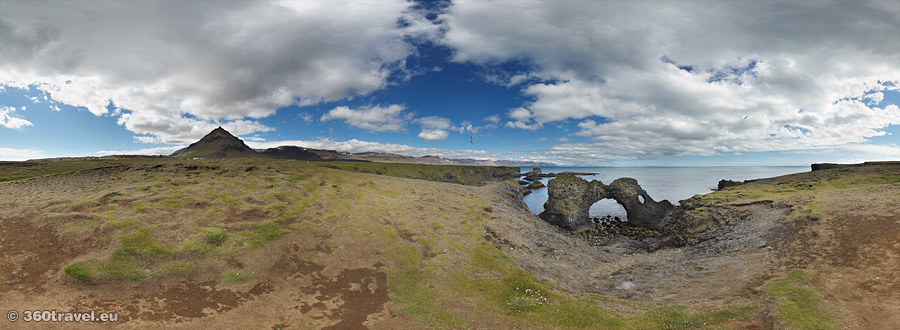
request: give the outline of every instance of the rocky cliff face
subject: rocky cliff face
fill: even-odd
[[[570,230],[574,230],[590,223],[589,210],[591,205],[602,199],[611,198],[620,203],[625,209],[629,220],[632,224],[653,229],[661,229],[662,220],[666,214],[674,208],[672,204],[665,200],[658,202],[654,201],[640,186],[634,178],[621,178],[614,181],[608,186],[599,181],[595,180],[589,182],[579,177],[568,175],[564,175],[548,181],[548,200],[544,206],[545,210],[538,216],[553,224]]]

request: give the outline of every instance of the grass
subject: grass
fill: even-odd
[[[121,250],[126,253],[142,256],[162,256],[171,254],[172,251],[158,242],[154,233],[150,229],[142,228],[129,233],[119,235],[119,239],[121,244]]]
[[[148,278],[149,274],[145,269],[141,267],[139,257],[121,250],[116,250],[109,258],[103,259],[91,259],[74,262],[64,267],[64,273],[76,280],[88,283],[97,280],[110,280],[114,281],[119,280],[142,281]]]
[[[220,275],[220,283],[224,285],[233,285],[247,282],[253,279],[255,276],[252,270],[245,268],[241,269],[233,269],[226,271]]]
[[[64,267],[64,273],[76,280],[83,282],[88,283],[92,281],[92,270],[88,266],[86,262],[82,261],[78,261],[70,264]]]
[[[101,227],[102,223],[100,220],[86,220],[84,221],[74,222],[68,223],[65,225],[67,232],[75,233],[90,229]]]
[[[108,160],[42,160],[40,161],[14,162],[0,162],[0,182],[21,180],[48,175],[84,170],[107,166],[116,165],[116,163]]]
[[[755,306],[726,306],[714,311],[696,311],[681,305],[660,305],[610,301],[606,296],[566,293],[528,273],[484,238],[487,202],[502,203],[503,199],[471,188],[383,178],[353,173],[358,172],[457,183],[473,183],[502,172],[476,174],[478,167],[348,162],[294,162],[275,160],[215,160],[190,162],[201,166],[214,163],[218,170],[177,171],[182,161],[157,160],[163,167],[150,171],[136,170],[122,173],[122,182],[114,188],[122,194],[118,208],[94,208],[94,215],[108,226],[119,243],[110,256],[77,260],[62,268],[67,276],[80,282],[127,281],[143,282],[153,277],[184,276],[201,273],[219,274],[219,285],[228,286],[262,280],[253,268],[230,269],[218,258],[252,260],[280,250],[266,248],[271,242],[296,232],[317,241],[336,251],[351,245],[386,274],[388,294],[396,311],[424,328],[466,328],[470,318],[498,318],[497,323],[523,327],[597,329],[684,329],[699,328],[753,315]],[[228,210],[252,205],[268,212],[263,222],[235,219]],[[307,250],[304,254],[322,264],[346,263],[347,254]],[[157,165],[150,162],[133,167],[144,168]],[[217,174],[224,171],[238,175],[231,177]],[[250,173],[243,170],[248,166],[258,167]],[[53,211],[65,212],[70,204]],[[320,167],[339,167],[342,172]],[[167,217],[161,211],[172,211]],[[353,200],[343,198],[352,194]]]
[[[770,280],[763,287],[764,294],[775,303],[778,322],[787,329],[814,330],[835,329],[839,324],[840,319],[837,311],[826,305],[818,295],[810,288],[804,284],[814,275],[809,270],[794,269],[783,278]]]
[[[231,234],[237,239],[243,242],[252,248],[258,248],[263,246],[269,242],[277,239],[291,232],[289,230],[280,228],[273,220],[262,224],[252,224],[253,229],[248,231],[243,231]]]
[[[224,229],[219,227],[207,227],[202,230],[203,235],[210,244],[220,245],[224,242],[226,238],[226,234]]]
[[[165,264],[159,268],[158,273],[165,275],[169,275],[180,276],[188,275],[196,272],[200,268],[199,264],[195,261],[174,261]]]
[[[316,162],[315,165],[336,168],[346,171],[375,174],[433,181],[466,184],[481,184],[488,181],[493,181],[506,175],[511,175],[519,172],[519,168],[505,167],[448,165],[433,165],[401,163],[356,162],[335,161]]]
[[[137,226],[138,224],[136,220],[132,218],[126,218],[125,219],[107,220],[105,225],[118,229],[133,227]]]

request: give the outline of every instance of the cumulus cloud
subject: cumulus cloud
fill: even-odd
[[[27,126],[33,126],[33,124],[29,121],[21,118],[15,117],[10,113],[16,111],[16,107],[4,106],[0,108],[0,126],[12,129],[18,129]]]
[[[365,95],[386,86],[391,75],[405,70],[405,59],[415,52],[414,40],[432,37],[439,30],[404,0],[391,0],[372,2],[322,0],[284,1],[185,1],[139,2],[126,5],[106,2],[62,2],[49,6],[34,2],[5,2],[0,17],[0,85],[22,88],[32,85],[47,93],[57,102],[86,108],[95,115],[121,115],[119,123],[136,133],[157,136],[167,143],[179,143],[187,137],[198,138],[208,131],[197,126],[271,116],[278,108],[290,105],[307,105]]]
[[[507,115],[514,120],[506,122],[506,127],[511,128],[517,128],[529,130],[535,130],[543,128],[543,122],[534,122],[528,123],[534,118],[532,111],[522,107],[521,107],[510,110]]]
[[[446,140],[449,134],[447,130],[451,128],[451,122],[449,119],[436,116],[428,116],[415,120],[421,127],[421,131],[418,135],[419,138],[428,141],[441,141]]]
[[[900,9],[893,1],[835,2],[731,1],[709,6],[708,1],[646,2],[501,0],[493,1],[456,1],[440,18],[448,28],[442,42],[454,49],[454,60],[490,66],[508,61],[523,61],[533,69],[529,73],[511,72],[498,84],[521,86],[522,92],[532,100],[509,112],[506,127],[534,130],[541,129],[544,123],[579,120],[577,135],[591,139],[590,143],[561,145],[542,154],[571,158],[619,159],[637,156],[705,155],[751,151],[784,150],[847,145],[885,134],[884,127],[900,124],[900,110],[895,106],[880,106],[884,90],[895,89],[900,81],[900,42],[896,34]]]
[[[393,104],[387,107],[377,106],[366,106],[356,109],[352,109],[346,106],[339,106],[329,111],[320,118],[321,121],[340,120],[351,126],[373,131],[382,132],[395,132],[403,130],[408,122],[412,117],[413,113],[404,113],[406,106]]]

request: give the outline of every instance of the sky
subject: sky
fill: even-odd
[[[566,165],[617,166],[802,165],[814,162],[853,162],[900,159],[900,2],[895,0],[843,1],[803,0],[704,1],[497,0],[415,1],[396,0],[172,1],[0,1],[0,160],[121,154],[171,154],[221,125],[254,148],[294,145],[347,152],[388,152],[412,156],[435,155],[447,158],[501,159]]]

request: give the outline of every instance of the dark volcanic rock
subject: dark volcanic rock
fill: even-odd
[[[727,188],[732,187],[740,186],[751,182],[758,181],[756,180],[735,181],[729,180],[723,180],[725,179],[718,181],[717,189],[715,189],[720,191]]]
[[[533,168],[533,170],[529,172],[526,173],[524,179],[526,180],[533,181],[540,180],[542,177],[542,172],[540,168]]]
[[[660,230],[664,216],[675,207],[666,200],[655,202],[638,184],[636,180],[631,178],[621,178],[614,181],[608,186],[596,180],[590,182],[575,176],[563,175],[549,181],[548,186],[548,200],[544,206],[545,210],[538,216],[555,225],[571,230],[575,230],[590,223],[589,210],[591,205],[602,199],[611,198],[620,203],[625,209],[629,220],[633,225]]]
[[[602,182],[594,180],[590,182],[575,176],[560,176],[548,181],[548,200],[544,205],[544,211],[539,214],[540,218],[554,225],[570,230],[574,230],[589,223],[589,208],[595,202],[607,196],[606,187]]]
[[[655,229],[660,229],[662,220],[668,212],[674,209],[674,206],[666,200],[657,202],[652,199],[646,191],[642,189],[636,180],[632,178],[620,178],[613,181],[609,186],[608,190],[611,198],[615,199],[619,203],[625,208],[629,222],[637,226],[645,227]]]
[[[533,182],[527,186],[526,185],[526,189],[532,190],[547,187],[541,182],[539,181],[535,181]]]
[[[528,185],[529,183],[528,181],[524,180],[518,180],[517,183],[524,186],[524,185]]]
[[[724,180],[724,179],[719,181],[717,186],[717,190],[722,190],[726,188],[731,187],[739,186],[744,184],[745,183],[740,181]]]

